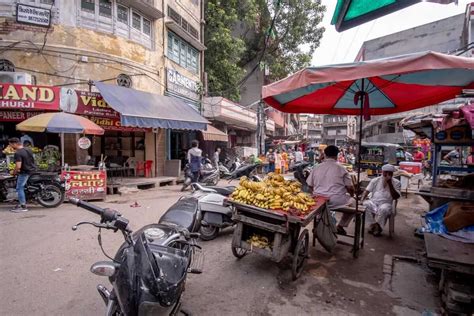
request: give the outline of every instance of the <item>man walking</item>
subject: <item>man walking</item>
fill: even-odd
[[[36,169],[34,158],[32,151],[28,148],[24,148],[19,138],[10,138],[9,141],[10,146],[15,149],[14,160],[15,164],[15,168],[12,173],[17,176],[17,180],[16,189],[18,196],[19,204],[14,208],[10,211],[17,213],[24,212],[28,211],[26,204],[25,186],[29,177]]]
[[[369,226],[369,232],[375,236],[380,236],[388,218],[389,218],[392,212],[392,202],[400,197],[401,182],[396,179],[393,179],[393,174],[395,169],[391,164],[387,164],[382,167],[382,176],[372,179],[363,194],[361,200],[363,201],[370,194],[370,198],[362,203],[366,206],[366,211],[373,223]]]
[[[266,157],[268,164],[268,172],[275,172],[275,166],[276,156],[272,149],[270,148],[266,156]]]
[[[220,156],[221,148],[219,147],[217,147],[214,153],[213,159],[213,163],[216,168],[218,169],[219,167]]]
[[[295,159],[295,163],[302,162],[304,159],[303,152],[302,154],[302,150],[299,146],[297,150],[294,154]]]
[[[191,142],[192,148],[188,150],[188,152],[187,156],[190,169],[191,172],[193,176],[192,178],[192,182],[194,183],[198,182],[200,174],[201,168],[202,154],[202,150],[198,148],[199,143],[196,139]]]

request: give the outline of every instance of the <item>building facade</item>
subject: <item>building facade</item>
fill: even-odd
[[[473,50],[473,35],[474,29],[472,21],[474,5],[469,4],[466,9],[466,13],[457,15],[430,23],[364,42],[356,58],[357,61],[368,60],[388,57],[431,50],[449,54],[471,57]],[[454,100],[448,102],[405,113],[383,116],[373,116],[370,121],[364,122],[362,135],[364,140],[370,142],[386,142],[402,144],[408,144],[414,134],[404,130],[399,125],[400,120],[408,115],[418,112],[437,113],[441,112],[443,108],[452,106],[457,102]]]
[[[322,143],[323,129],[322,115],[301,114],[300,117],[300,122],[301,130],[303,137],[308,143],[311,147],[315,147]]]
[[[348,143],[347,133],[347,126],[348,118],[347,116],[331,115],[323,115],[323,122],[322,126],[323,128],[322,139],[322,143],[327,145],[331,145],[342,146]]]
[[[92,82],[99,81],[161,95],[169,95],[183,99],[192,107],[199,109],[201,100],[200,89],[202,80],[204,47],[203,43],[203,2],[195,0],[49,0],[0,0],[0,80],[4,82],[66,87],[70,89],[97,92]],[[146,149],[143,154],[136,152],[140,159],[154,161],[154,175],[164,175],[165,160],[171,157],[170,152],[177,140],[172,138],[173,131],[164,129],[143,132],[143,140]],[[40,18],[28,24],[28,19],[33,14],[46,16],[51,13],[50,23],[42,23]],[[110,132],[108,137],[129,137],[120,131]],[[74,142],[70,142],[71,149],[66,152],[74,152]],[[117,153],[117,149],[109,149],[110,154]],[[103,138],[101,142],[109,142]]]

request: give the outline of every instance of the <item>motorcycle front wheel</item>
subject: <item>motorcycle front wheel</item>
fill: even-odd
[[[44,186],[43,190],[42,190],[38,194],[36,199],[41,206],[48,208],[53,208],[57,207],[63,203],[65,197],[64,193],[60,187],[56,185],[50,184]]]

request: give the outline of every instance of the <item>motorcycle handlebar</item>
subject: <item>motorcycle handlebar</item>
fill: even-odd
[[[107,209],[109,208],[104,209],[90,203],[81,200],[76,198],[71,198],[70,197],[69,202],[77,206],[87,210],[91,212],[101,216],[101,220],[104,222],[110,222],[115,221],[120,218],[122,221],[124,220],[129,221],[124,218],[122,218],[120,213],[112,209]],[[122,227],[118,227],[119,229]]]

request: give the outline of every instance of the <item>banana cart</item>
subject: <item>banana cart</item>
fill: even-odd
[[[232,206],[233,214],[233,219],[237,224],[233,234],[232,245],[232,254],[239,259],[243,257],[249,252],[256,253],[268,258],[275,262],[281,262],[290,252],[292,256],[292,276],[295,281],[301,274],[307,257],[309,252],[309,231],[306,227],[309,223],[314,222],[314,228],[318,217],[317,216],[326,206],[327,198],[321,197],[315,197],[316,204],[312,206],[311,210],[307,213],[303,215],[294,215],[278,210],[265,209],[250,205],[240,203],[230,200],[227,202]],[[257,238],[259,240],[258,245],[254,246],[254,242]],[[315,236],[313,233],[313,247],[315,244]]]

